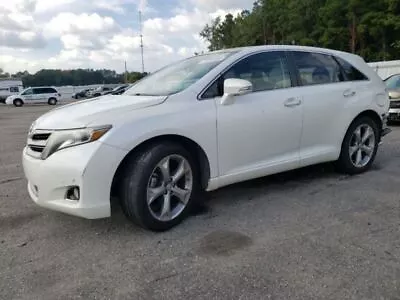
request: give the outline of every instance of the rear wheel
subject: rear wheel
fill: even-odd
[[[357,119],[352,123],[347,132],[343,142],[340,156],[337,162],[337,166],[340,171],[350,174],[356,174],[364,172],[370,168],[375,159],[378,147],[380,136],[378,126],[374,120],[369,117],[362,117]]]
[[[13,102],[14,106],[19,107],[23,106],[24,102],[20,99],[15,99]]]
[[[126,216],[140,226],[156,231],[165,231],[180,223],[186,217],[193,206],[199,194],[200,189],[198,171],[197,166],[189,153],[182,146],[172,143],[162,143],[148,148],[142,152],[129,158],[125,166],[125,172],[121,186],[121,205]]]
[[[57,103],[57,99],[55,98],[49,98],[48,103],[50,105],[56,105]]]

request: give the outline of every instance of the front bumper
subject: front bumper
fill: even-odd
[[[391,121],[400,121],[400,108],[390,108],[389,111],[388,120]]]
[[[25,175],[28,180],[28,192],[33,201],[40,206],[50,209],[85,218],[91,219],[108,217],[111,215],[110,194],[112,180],[119,163],[126,154],[126,152],[116,148],[97,142],[86,144],[61,150],[55,153],[45,160],[34,158],[28,155],[25,147],[23,154],[23,167]],[[72,186],[80,188],[80,199],[76,201],[67,199],[67,190]]]

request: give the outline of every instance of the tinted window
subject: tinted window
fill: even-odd
[[[336,57],[336,59],[340,65],[343,71],[346,81],[353,81],[368,80],[367,76],[366,76],[361,72],[349,63],[346,61],[338,57]]]
[[[10,87],[10,92],[16,93],[19,92],[19,88],[17,87]]]
[[[333,57],[326,55],[317,53],[305,52],[293,52],[293,57],[298,70],[301,82],[303,85],[307,85],[324,84],[345,81],[341,73],[340,67]]]
[[[223,80],[231,78],[236,78],[248,80],[252,83],[254,92],[261,91],[265,91],[283,88],[287,88],[292,86],[290,75],[286,59],[282,52],[266,52],[264,53],[254,54],[238,62],[226,72],[205,91],[202,98],[209,98],[223,95]]]
[[[400,76],[398,75],[396,76],[392,76],[386,79],[385,82],[388,88],[391,89],[400,89]]]
[[[42,88],[34,88],[33,90],[33,94],[41,94],[45,93],[44,90],[46,89]]]
[[[56,91],[52,88],[35,88],[34,90],[34,94],[49,94],[56,93]]]

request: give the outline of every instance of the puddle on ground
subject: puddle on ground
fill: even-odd
[[[252,244],[252,239],[245,235],[237,232],[227,231],[215,231],[203,237],[200,241],[199,254],[205,255],[222,256],[229,256],[240,250],[249,246]]]

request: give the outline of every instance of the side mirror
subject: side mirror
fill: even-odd
[[[221,104],[224,105],[228,105],[233,103],[236,96],[244,95],[252,92],[253,88],[252,84],[251,82],[246,80],[240,79],[230,78],[232,79],[226,79],[224,82],[224,94],[221,99]]]

